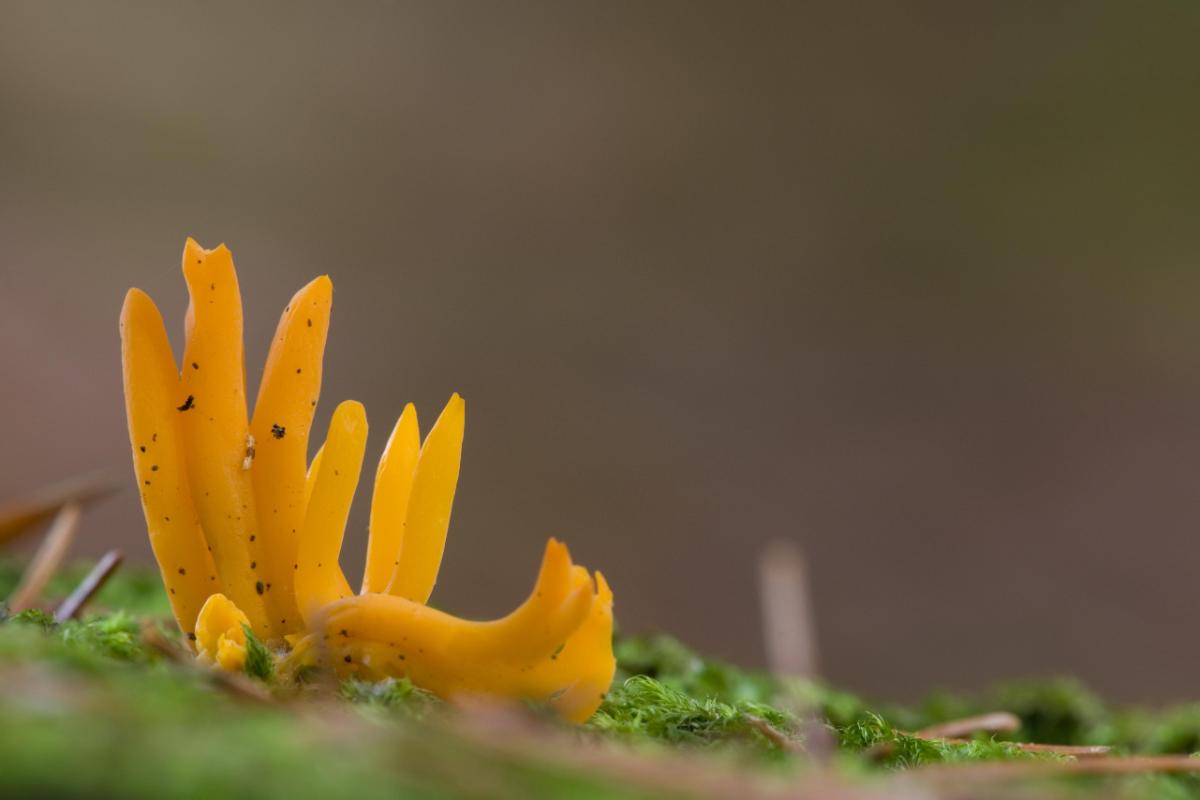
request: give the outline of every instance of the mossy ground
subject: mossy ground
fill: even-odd
[[[914,707],[882,707],[813,682],[783,681],[701,657],[669,637],[618,639],[619,675],[605,703],[586,727],[572,728],[555,723],[538,710],[452,709],[405,681],[335,684],[319,674],[303,685],[280,685],[261,653],[251,660],[258,685],[274,702],[226,690],[198,667],[174,662],[143,641],[147,620],[165,620],[166,602],[156,575],[125,569],[96,597],[87,620],[59,625],[33,611],[0,622],[0,796],[194,798],[249,796],[264,798],[394,797],[641,797],[667,793],[729,795],[731,785],[744,787],[743,796],[798,790],[834,775],[840,787],[884,792],[899,772],[918,777],[931,765],[962,762],[1060,760],[1062,756],[1025,753],[1012,742],[1111,746],[1120,753],[1190,753],[1200,748],[1200,704],[1157,711],[1112,709],[1077,683],[1065,680],[1012,684],[978,697],[937,695]],[[1190,776],[1143,775],[1115,780],[1081,776],[1054,782],[1050,793],[1111,791],[1127,797],[1200,797],[1200,779]],[[1020,717],[1021,729],[1002,737],[980,736],[961,742],[922,738],[908,733],[936,723],[1002,708]],[[65,593],[83,573],[66,569],[46,592],[51,597]],[[0,597],[8,594],[19,570],[0,563]]]

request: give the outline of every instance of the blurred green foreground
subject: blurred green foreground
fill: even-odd
[[[536,708],[450,707],[401,680],[372,685],[311,674],[298,686],[272,676],[268,658],[232,684],[148,644],[146,637],[170,642],[165,599],[156,575],[124,570],[92,602],[93,617],[60,625],[36,610],[0,621],[0,796],[176,798],[370,798],[744,796],[889,797],[897,780],[915,780],[927,797],[943,796],[945,765],[975,762],[1066,762],[1064,755],[1026,752],[1013,742],[1112,746],[1115,753],[1190,753],[1200,748],[1200,705],[1158,711],[1113,710],[1071,680],[1016,684],[974,698],[938,695],[913,708],[872,707],[855,697],[808,681],[783,681],[703,658],[669,637],[623,638],[617,644],[620,672],[608,699],[582,729],[560,725]],[[1200,780],[1190,775],[1140,775],[1116,779],[1080,775],[1036,784],[1047,796],[1104,791],[1120,797],[1200,797]],[[908,734],[937,723],[997,709],[1015,713],[1021,727],[1001,738],[981,734],[953,742]],[[83,567],[62,571],[47,595],[63,595],[82,576]],[[0,564],[0,597],[10,592],[20,572],[16,564]],[[1004,786],[987,783],[974,796],[1006,796]]]

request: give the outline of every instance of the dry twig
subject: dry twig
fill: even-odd
[[[274,705],[275,701],[271,694],[262,686],[242,674],[228,672],[222,669],[206,669],[198,665],[193,654],[180,645],[166,638],[153,620],[147,619],[141,623],[141,638],[144,644],[158,652],[172,662],[204,674],[211,683],[239,699],[246,700],[257,704]]]
[[[35,555],[23,574],[20,583],[7,602],[11,612],[17,613],[32,607],[61,564],[75,536],[82,510],[81,502],[71,501],[63,506]]]
[[[818,673],[817,647],[805,558],[798,545],[788,540],[775,540],[767,544],[759,559],[759,576],[764,635],[769,668],[776,675],[805,678],[814,678]]]
[[[1159,756],[1115,756],[1063,761],[999,761],[952,764],[935,764],[914,768],[905,774],[916,780],[950,784],[965,782],[985,782],[1036,779],[1078,775],[1128,775],[1132,774],[1200,772],[1200,758],[1188,755],[1163,755]]]
[[[84,607],[103,586],[120,565],[123,557],[119,550],[110,550],[99,560],[88,574],[63,602],[59,606],[55,613],[55,620],[60,623],[77,617]]]
[[[1012,733],[1020,727],[1020,720],[1016,715],[1003,711],[997,711],[980,715],[952,720],[927,727],[917,731],[913,735],[926,739],[942,738],[949,739],[967,737],[975,733]]]
[[[756,715],[744,714],[743,718],[748,725],[784,752],[795,753],[802,753],[806,751],[798,740],[777,728],[765,719]]]
[[[108,473],[94,473],[54,484],[27,496],[0,503],[0,544],[16,537],[53,515],[69,502],[74,501],[83,506],[116,492],[118,484]]]
[[[764,639],[770,671],[779,677],[807,680],[816,678],[818,673],[816,630],[806,563],[800,547],[789,540],[775,540],[766,545],[759,557],[759,580]],[[818,713],[785,689],[779,700],[783,707],[803,720],[804,736],[804,750],[818,762],[827,763],[837,749],[836,741]],[[790,749],[796,744],[790,739]]]
[[[915,732],[897,731],[902,734],[922,739],[938,739],[949,743],[962,744],[969,743],[971,734],[983,732],[992,733],[1012,732],[1019,728],[1020,722],[1016,716],[1008,712],[992,712],[987,714],[954,720],[927,727]],[[1111,747],[1101,745],[1083,746],[1018,742],[1010,742],[1012,746],[1023,752],[1052,754],[1079,759],[1093,759],[1110,755]],[[876,759],[886,757],[894,751],[892,743],[882,743],[867,749],[864,754],[869,758]]]
[[[1112,747],[1102,745],[1082,746],[1017,742],[1013,745],[1023,752],[1038,753],[1045,753],[1087,759],[1110,756]]]

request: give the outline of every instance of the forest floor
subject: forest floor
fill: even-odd
[[[402,680],[370,684],[311,674],[303,685],[286,681],[259,665],[251,675],[230,675],[198,667],[178,643],[157,574],[124,568],[91,599],[82,620],[59,621],[37,609],[0,618],[0,796],[183,798],[250,796],[259,798],[398,797],[717,797],[908,798],[1109,796],[1139,798],[1200,797],[1200,704],[1156,710],[1111,708],[1076,682],[1065,679],[1004,685],[978,696],[935,695],[914,706],[879,705],[811,680],[783,679],[705,658],[668,636],[617,637],[618,677],[599,711],[585,726],[564,726],[536,707],[444,703]],[[83,580],[88,565],[60,570],[44,589],[42,608],[51,608]],[[24,565],[0,561],[0,597],[8,597],[19,580]]]

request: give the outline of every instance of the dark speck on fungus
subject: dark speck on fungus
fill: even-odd
[[[260,595],[264,594],[265,589],[263,581],[258,581],[255,585],[256,592]]]
[[[277,439],[281,439],[285,436],[286,432],[286,427],[276,424],[272,424],[271,433],[273,437]]]
[[[188,395],[186,399],[182,405],[177,408],[177,411],[184,412],[193,408],[194,406],[194,395]]]

